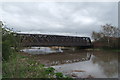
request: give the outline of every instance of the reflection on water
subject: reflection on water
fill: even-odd
[[[93,62],[97,59],[96,58],[93,54],[91,58],[89,61],[78,62],[69,64],[58,65],[56,66],[51,66],[55,68],[57,72],[62,72],[66,75],[73,77],[82,78],[87,78],[89,75],[95,78],[116,78],[118,77],[118,73],[117,60],[112,60],[109,62],[104,62],[101,60],[100,60],[95,63]]]
[[[41,62],[47,61],[43,64],[49,65],[55,68],[56,70],[56,72],[63,72],[63,74],[73,77],[82,78],[92,77],[97,78],[118,78],[118,54],[113,52],[97,51],[85,51],[81,50],[83,51],[79,51],[73,50],[75,51],[70,50],[66,51],[58,49],[56,50],[57,49],[46,48],[46,49],[42,47],[39,48],[25,49],[21,51],[27,52],[31,54],[40,54],[36,56],[39,61],[44,60]],[[43,55],[41,54],[46,54],[47,53],[47,55]],[[49,53],[55,53],[53,54],[48,54]],[[61,53],[58,52],[63,52]]]

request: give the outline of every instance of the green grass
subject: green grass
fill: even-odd
[[[39,64],[35,61],[29,58],[30,57],[23,56],[19,54],[15,57],[17,58],[11,59],[11,60],[7,62],[3,62],[2,68],[3,72],[3,78],[50,78],[53,76],[49,76],[49,75],[45,73],[45,69],[46,70],[42,64]]]
[[[55,69],[51,67],[45,68],[44,65],[39,63],[32,58],[28,57],[30,56],[25,56],[21,54],[16,52],[17,53],[14,53],[13,57],[12,55],[9,61],[4,61],[2,65],[2,74],[3,72],[2,77],[5,78],[54,78],[56,75],[56,78],[66,78],[71,80],[72,79],[68,77],[64,75],[65,76],[59,77],[64,74],[61,73],[59,76],[59,74],[54,72]]]
[[[20,54],[16,53],[17,54],[16,57],[6,62],[4,61],[2,66],[4,67],[2,67],[3,73],[3,78],[49,78],[53,77],[53,75],[46,73],[46,68],[44,68],[44,65],[38,63],[30,58],[26,56],[24,56]]]
[[[89,50],[102,51],[109,51],[116,52],[120,52],[120,49],[116,49],[106,48],[90,48],[92,49],[87,49],[85,50]]]
[[[116,52],[120,52],[120,49],[111,49],[107,48],[109,49],[101,49],[99,50],[107,51]]]

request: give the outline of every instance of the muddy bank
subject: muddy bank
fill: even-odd
[[[67,64],[77,62],[83,61],[87,61],[91,53],[87,51],[82,51],[78,52],[80,51],[73,52],[75,53],[69,51],[68,53],[68,51],[63,53],[59,53],[45,54],[34,54],[36,55],[25,53],[26,52],[22,52],[20,53],[26,56],[30,56],[32,60],[33,59],[34,59],[43,64],[45,64],[45,66],[50,66],[63,64]]]
[[[60,53],[43,54],[32,54],[21,52],[22,55],[28,56],[42,64],[43,64],[47,67],[50,66],[54,67],[56,72],[61,72],[65,75],[67,75],[71,77],[78,78],[117,78],[118,76],[118,53],[113,52],[99,51],[84,50],[80,51],[65,51],[62,53],[58,52]]]

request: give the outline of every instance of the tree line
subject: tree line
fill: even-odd
[[[106,24],[101,26],[101,30],[98,32],[93,31],[92,33],[93,43],[94,47],[101,48],[109,48],[116,49],[120,49],[120,42],[119,44],[120,37],[120,28],[118,27],[116,27],[110,24]]]

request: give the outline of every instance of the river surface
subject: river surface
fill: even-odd
[[[54,67],[56,72],[61,72],[65,75],[72,77],[79,78],[118,78],[118,53],[105,51],[96,51],[92,50],[92,51],[87,50],[83,50],[65,49],[64,50],[59,48],[60,49],[55,49],[47,47],[32,47],[32,48],[20,50],[26,53],[31,54],[33,56],[42,63],[48,66]]]

